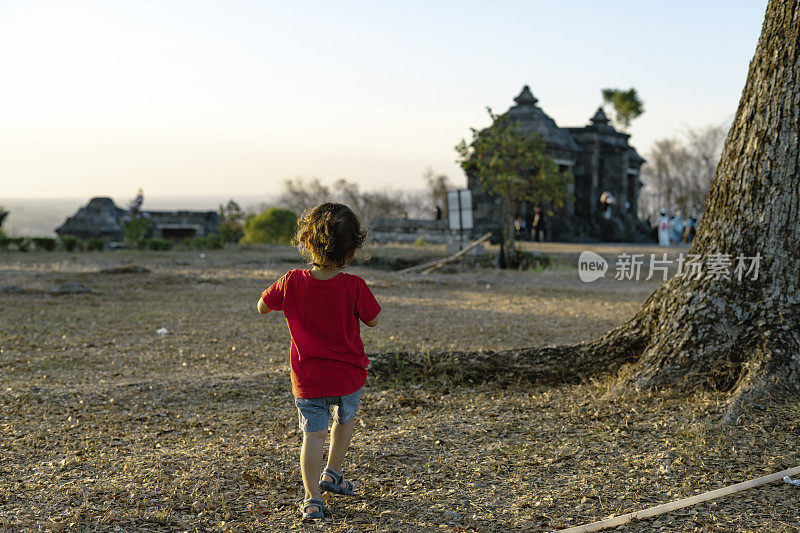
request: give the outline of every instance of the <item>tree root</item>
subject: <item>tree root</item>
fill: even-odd
[[[646,344],[647,333],[640,329],[637,321],[633,320],[594,340],[571,345],[558,345],[500,351],[467,352],[463,351],[434,353],[426,352],[398,352],[369,355],[370,363],[368,367],[368,374],[379,381],[446,381],[452,384],[477,383],[490,381],[502,384],[521,382],[544,384],[554,384],[580,381],[617,371],[622,365],[635,362]]]
[[[622,397],[639,390],[668,390],[684,395],[706,390],[729,393],[729,399],[723,422],[733,423],[757,402],[769,403],[776,397],[796,396],[800,391],[800,312],[789,306],[778,313],[754,299],[737,299],[732,295],[723,295],[684,278],[673,278],[654,291],[632,319],[600,337],[573,345],[548,346],[500,351],[427,353],[394,353],[370,355],[369,375],[379,381],[407,381],[458,384],[490,382],[499,384],[526,383],[554,385],[611,376],[615,379],[606,393],[605,398]]]
[[[469,351],[371,354],[368,372],[372,379],[391,382],[424,382],[455,385],[491,382],[499,384],[529,383],[555,385],[611,376],[616,378],[606,394],[607,398],[621,397],[638,390],[668,389],[680,394],[689,394],[703,390],[714,390],[730,393],[729,407],[725,415],[726,422],[734,422],[744,409],[760,399],[800,392],[800,336],[796,316],[784,314],[778,320],[749,309],[732,311],[728,305],[723,313],[701,292],[671,280],[657,289],[632,319],[598,338],[572,345],[547,346],[500,351]],[[735,321],[732,316],[747,317]]]

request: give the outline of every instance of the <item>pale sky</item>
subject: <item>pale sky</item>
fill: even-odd
[[[636,88],[645,103],[645,113],[633,123],[631,142],[645,158],[653,140],[680,134],[684,129],[722,123],[735,112],[761,27],[767,0],[647,1],[387,2],[147,1],[0,1],[0,197],[85,197],[107,195],[130,199],[143,186],[146,197],[275,194],[286,177],[315,176],[330,182],[344,177],[366,188],[420,189],[423,185],[421,174],[429,166],[461,185],[465,182],[452,147],[473,128],[488,125],[485,105],[504,113],[524,84],[529,84],[542,109],[561,126],[584,126],[601,101],[602,87]]]

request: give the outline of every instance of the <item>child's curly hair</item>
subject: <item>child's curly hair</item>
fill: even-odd
[[[356,250],[361,247],[366,237],[366,231],[361,228],[358,218],[349,207],[343,204],[327,202],[317,206],[310,211],[303,214],[298,222],[298,230],[294,240],[300,252],[310,257],[310,264],[322,268],[344,268],[347,262],[351,260]]]

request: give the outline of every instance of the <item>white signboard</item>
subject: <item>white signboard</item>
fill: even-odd
[[[449,228],[454,231],[459,230],[468,230],[473,228],[472,204],[471,191],[467,189],[462,190],[447,191],[448,217]]]

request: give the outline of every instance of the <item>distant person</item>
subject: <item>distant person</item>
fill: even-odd
[[[370,327],[376,326],[381,308],[363,279],[358,276],[341,272],[364,241],[366,233],[361,227],[355,214],[345,205],[334,203],[322,203],[299,219],[296,240],[301,251],[310,258],[311,269],[292,269],[263,291],[258,303],[258,312],[264,314],[272,310],[283,311],[291,337],[290,359],[292,388],[303,437],[300,465],[305,494],[300,510],[303,519],[323,519],[328,511],[321,497],[322,490],[344,495],[353,495],[353,484],[342,476],[342,467],[353,430],[355,417],[366,376],[367,359],[360,333],[360,321]],[[331,406],[334,414],[327,464],[320,477]]]
[[[666,210],[662,209],[658,218],[658,230],[659,246],[670,246],[669,227],[669,219]]]
[[[670,245],[674,244],[672,228],[674,219],[674,214],[670,213],[668,214],[667,231],[668,238]]]
[[[442,218],[442,210],[440,206],[436,205],[435,208],[435,220],[441,220]]]
[[[534,214],[532,230],[532,237],[535,242],[544,242],[545,222],[545,215],[538,206],[534,208]]]
[[[516,239],[520,240],[524,232],[525,228],[525,223],[521,216],[517,216],[513,222],[515,231]]]
[[[523,235],[524,240],[533,240],[533,226],[534,214],[532,210],[527,210],[525,217],[525,228],[529,228],[529,231],[526,231]]]
[[[684,230],[684,223],[681,211],[677,211],[675,215],[672,219],[670,230],[671,234],[671,238],[674,243],[679,244],[682,242],[682,238]]]
[[[615,199],[611,193],[607,191],[602,193],[600,198],[601,210],[605,219],[611,219],[611,206],[615,203]]]
[[[697,222],[694,216],[690,216],[686,224],[684,232],[685,243],[692,244],[696,231]]]

